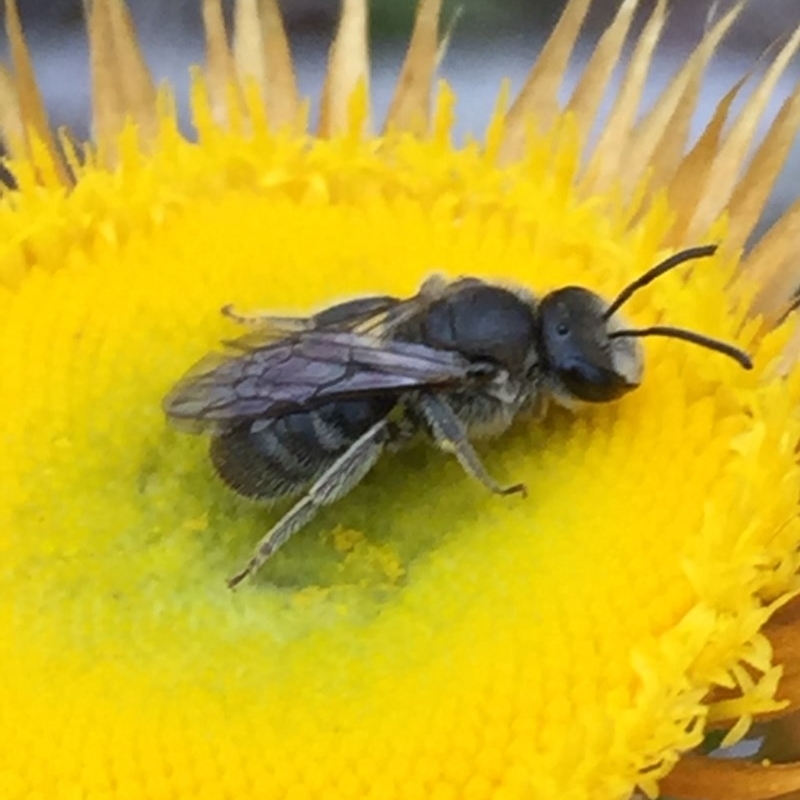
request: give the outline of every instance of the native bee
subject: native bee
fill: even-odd
[[[238,322],[255,324],[254,331],[229,343],[227,352],[205,357],[183,377],[164,400],[164,409],[171,422],[211,434],[210,455],[219,477],[242,496],[265,500],[301,495],[300,499],[262,538],[246,566],[227,581],[231,588],[252,574],[292,535],[308,523],[320,507],[331,504],[356,487],[385,451],[403,446],[419,433],[454,454],[464,470],[494,494],[526,493],[524,484],[501,485],[486,471],[471,441],[504,432],[518,415],[548,399],[569,407],[580,401],[595,403],[615,400],[640,385],[643,369],[640,336],[674,337],[729,356],[747,370],[752,366],[749,356],[737,347],[689,330],[665,326],[630,329],[616,312],[635,292],[682,263],[714,254],[715,245],[679,251],[632,282],[610,303],[579,285],[556,289],[538,300],[525,292],[466,277],[450,282],[434,276],[409,300],[388,296],[365,297],[335,305],[305,319],[257,314],[243,317],[227,307],[222,311]]]

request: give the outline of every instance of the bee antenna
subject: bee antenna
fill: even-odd
[[[649,284],[665,273],[688,261],[711,256],[717,251],[717,245],[707,245],[686,249],[674,254],[652,268],[636,279],[624,288],[603,313],[603,320],[608,320],[614,312],[620,308],[635,292]]]
[[[745,369],[750,370],[753,366],[751,359],[745,352],[731,344],[689,330],[667,326],[654,326],[642,329],[618,330],[609,333],[609,338],[656,336],[661,336],[683,340],[720,353],[733,359]]]

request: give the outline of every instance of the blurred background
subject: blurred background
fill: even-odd
[[[503,77],[510,78],[515,89],[520,86],[547,33],[553,28],[566,0],[450,0],[446,2],[445,25],[457,15],[455,30],[440,74],[454,85],[459,97],[457,136],[483,133]],[[88,135],[90,71],[82,18],[83,0],[17,0],[53,124],[69,126],[80,138]],[[158,80],[169,80],[176,88],[182,115],[187,128],[188,65],[203,60],[203,39],[199,0],[128,0],[150,65]],[[800,25],[800,0],[751,0],[713,62],[695,120],[695,136],[700,132],[722,94],[753,66],[762,53]],[[282,0],[303,94],[316,98],[320,93],[328,46],[338,14],[340,0]],[[413,20],[415,0],[371,0],[371,26],[374,59],[372,88],[377,120],[387,105]],[[652,98],[684,60],[701,35],[710,15],[721,15],[735,0],[669,0],[670,18],[650,79],[649,92]],[[584,30],[582,47],[564,83],[565,98],[600,32],[616,10],[620,0],[596,0]],[[796,144],[762,225],[770,223],[781,210],[800,196],[800,142]],[[772,117],[791,92],[800,90],[800,58],[796,58],[779,86],[769,112]],[[645,0],[639,25],[656,0]],[[232,0],[224,1],[230,19]],[[7,43],[2,39],[3,57],[7,57]]]

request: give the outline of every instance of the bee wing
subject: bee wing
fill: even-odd
[[[337,330],[313,330],[299,333],[267,346],[247,350],[233,357],[215,354],[200,361],[165,398],[164,411],[174,421],[187,423],[192,430],[224,427],[236,421],[280,416],[340,400],[381,393],[397,393],[420,388],[439,388],[460,386],[471,376],[488,376],[488,365],[477,365],[455,352],[438,350],[417,344],[383,339],[369,335]]]
[[[326,330],[353,330],[362,325],[378,325],[396,309],[412,303],[415,298],[405,301],[388,295],[364,297],[334,305],[310,317],[300,317],[278,316],[257,311],[242,315],[230,305],[223,307],[222,313],[237,323],[252,326],[253,330],[249,333],[224,343],[230,348],[240,350],[253,350],[302,332]]]
[[[246,351],[259,349],[289,337],[313,331],[347,331],[386,338],[394,328],[422,310],[446,291],[448,281],[439,275],[434,275],[426,280],[417,294],[407,299],[402,299],[387,295],[368,296],[346,301],[327,308],[309,317],[278,316],[259,311],[242,314],[229,305],[223,307],[222,313],[236,322],[253,327],[251,333],[223,343],[231,349]]]

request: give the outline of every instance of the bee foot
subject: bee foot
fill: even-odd
[[[226,582],[229,589],[235,590],[240,583],[250,574],[250,569],[249,567],[236,574],[229,578]]]

